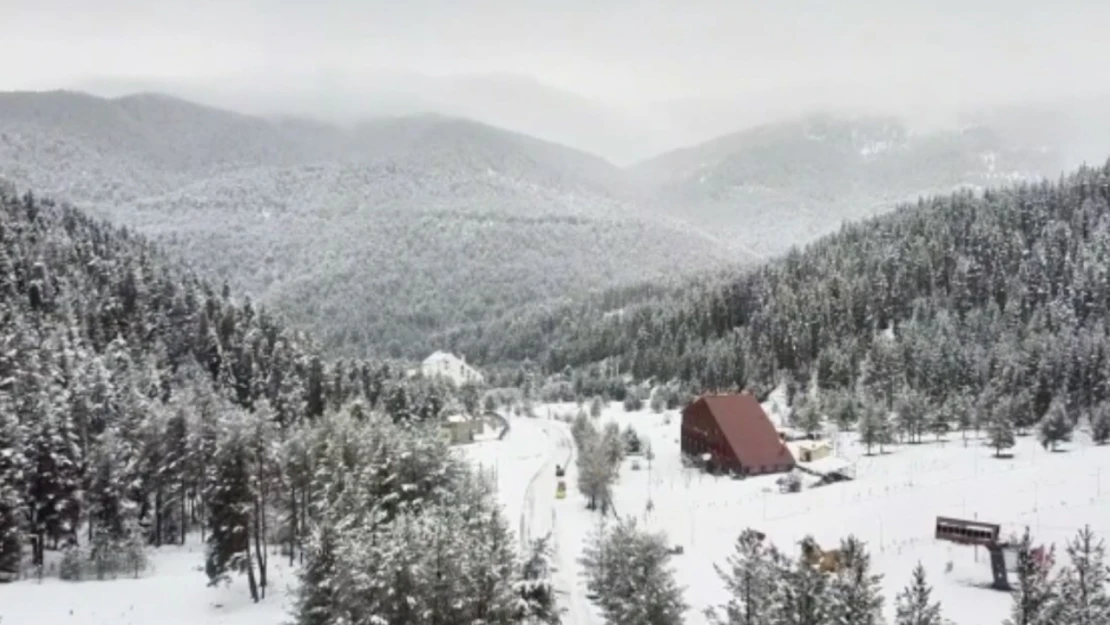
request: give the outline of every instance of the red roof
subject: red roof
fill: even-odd
[[[740,394],[714,395],[703,395],[698,401],[703,401],[738,459],[744,466],[767,466],[787,464],[794,465],[794,458],[754,395],[747,393]]]

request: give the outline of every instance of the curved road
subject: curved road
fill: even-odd
[[[533,476],[526,489],[524,504],[521,509],[520,532],[522,543],[525,547],[536,537],[542,536],[550,532],[552,539],[553,560],[557,568],[554,583],[557,595],[563,599],[564,621],[568,625],[592,625],[596,620],[592,606],[586,596],[585,584],[579,573],[578,561],[583,545],[577,540],[567,537],[565,527],[559,521],[560,510],[570,513],[565,507],[576,505],[576,499],[572,496],[564,500],[555,500],[555,491],[558,479],[555,475],[555,465],[559,464],[566,469],[564,479],[568,485],[568,494],[575,480],[574,446],[567,424],[554,420],[538,420],[539,425],[547,435],[552,444],[546,461]]]

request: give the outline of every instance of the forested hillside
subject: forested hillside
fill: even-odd
[[[246,574],[256,601],[266,596],[268,545],[279,541],[288,557],[306,561],[297,618],[306,623],[329,622],[328,611],[385,614],[400,623],[412,609],[438,610],[447,623],[471,620],[479,614],[496,623],[520,622],[527,610],[513,584],[520,574],[513,541],[484,483],[475,479],[438,434],[439,417],[453,397],[450,390],[430,381],[407,379],[386,364],[361,361],[326,363],[311,342],[247,299],[239,301],[172,264],[147,239],[89,218],[74,208],[22,195],[3,182],[0,195],[0,581],[40,571],[49,551],[61,550],[57,573],[69,580],[142,573],[147,547],[179,542],[198,531],[208,545],[204,569],[212,585],[231,575]],[[410,588],[409,603],[395,601],[388,591],[425,557],[450,569],[451,588]],[[360,586],[340,590],[325,582],[334,575],[358,576]],[[432,527],[452,536],[422,551]]]
[[[77,202],[84,208],[153,237],[204,275],[281,309],[295,327],[310,330],[329,352],[358,357],[387,350],[394,355],[423,356],[439,346],[424,343],[427,333],[486,319],[538,299],[555,298],[749,259],[729,252],[729,245],[693,228],[648,215],[636,204],[620,169],[599,158],[561,146],[473,122],[430,115],[377,120],[346,129],[302,120],[271,121],[205,107],[163,96],[139,95],[108,100],[71,92],[0,94],[0,174],[22,185]]]
[[[1024,184],[977,194],[966,192],[924,200],[886,215],[853,225],[754,271],[657,295],[639,294],[623,302],[533,310],[472,334],[456,333],[454,345],[491,363],[536,359],[550,372],[573,366],[583,373],[600,360],[611,359],[606,370],[630,372],[639,378],[680,379],[699,389],[745,386],[768,390],[784,371],[800,386],[814,374],[822,389],[855,389],[862,373],[864,387],[889,403],[901,391],[914,391],[949,409],[963,400],[1006,412],[1027,423],[1043,415],[1055,397],[1075,416],[1107,409],[1110,386],[1110,166],[1083,169],[1054,183]]]
[[[885,212],[898,203],[915,200],[920,194],[947,193],[961,187],[984,187],[1056,175],[1068,165],[1057,147],[1064,135],[1043,134],[1038,142],[1016,132],[1001,133],[986,123],[958,128],[915,131],[899,118],[828,115],[812,116],[743,130],[694,146],[669,152],[636,165],[631,171],[650,190],[658,210],[727,236],[762,255],[775,255],[837,229],[843,221],[861,219]]]

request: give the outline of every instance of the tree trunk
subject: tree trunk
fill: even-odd
[[[264,523],[262,516],[263,505],[260,502],[260,498],[256,498],[254,504],[254,537],[255,557],[257,561],[259,569],[259,584],[261,588],[261,596],[265,599],[267,581],[266,568],[266,556],[263,546],[263,540],[262,536]]]
[[[163,495],[163,489],[160,483],[156,488],[155,495],[154,543],[155,548],[162,546],[163,522],[163,510],[164,506]]]
[[[260,597],[254,570],[253,561],[250,551],[250,542],[248,537],[246,552],[246,564],[249,587],[250,594],[252,599],[255,603],[259,602]]]
[[[296,481],[291,479],[290,486],[290,502],[291,506],[290,527],[290,535],[289,554],[290,566],[295,565],[295,553],[298,536],[298,509],[297,500]]]
[[[187,508],[187,488],[184,479],[182,479],[180,489],[181,487],[180,497],[181,501],[180,522],[180,544],[184,545],[186,541],[186,535],[189,524],[189,520]]]
[[[308,527],[307,523],[308,507],[308,501],[307,488],[302,488],[301,493],[301,518],[300,527],[304,528]],[[303,536],[298,542],[299,563],[303,565],[304,561]]]
[[[34,534],[33,553],[33,565],[41,567],[44,563],[45,533],[40,530]]]

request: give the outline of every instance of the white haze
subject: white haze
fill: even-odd
[[[572,145],[623,163],[751,125],[821,109],[898,115],[917,123],[951,123],[956,114],[1008,105],[1037,105],[1060,111],[1104,97],[1110,45],[1102,30],[1110,20],[1110,4],[1091,0],[979,0],[902,2],[793,0],[789,2],[725,0],[631,0],[542,2],[538,0],[293,1],[289,0],[162,0],[155,3],[127,0],[4,0],[0,13],[0,90],[78,88],[107,96],[152,89],[250,113],[300,115],[345,123],[369,116],[431,111],[469,117]]]

